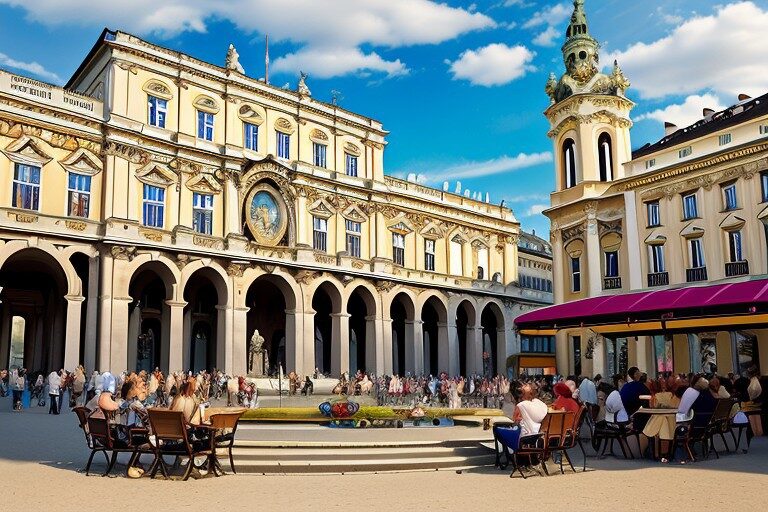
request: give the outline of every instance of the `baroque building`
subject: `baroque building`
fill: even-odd
[[[630,84],[616,62],[609,74],[600,73],[599,45],[589,33],[583,0],[576,0],[562,50],[566,71],[559,80],[552,74],[545,87],[552,105],[544,112],[552,127],[548,135],[554,144],[556,187],[546,214],[550,219],[554,261],[555,306],[524,315],[517,322],[522,331],[557,334],[557,369],[564,374],[613,375],[635,365],[651,374],[663,371],[710,371],[715,363],[721,372],[745,373],[752,365],[768,371],[768,321],[765,289],[768,265],[768,94],[755,99],[742,94],[735,105],[718,112],[705,108],[701,120],[684,128],[667,123],[665,137],[632,152],[630,138],[632,102],[624,96]]]
[[[230,373],[291,371],[333,374],[360,369],[375,373],[458,373],[505,372],[507,357],[520,348],[513,327],[514,316],[543,302],[541,296],[518,288],[518,223],[509,209],[384,175],[383,156],[387,133],[380,122],[313,99],[303,74],[296,92],[246,77],[231,46],[223,68],[152,44],[125,33],[106,30],[64,88],[0,71],[0,177],[6,184],[0,193],[0,298],[0,367],[16,364],[38,371],[84,364],[89,369],[118,371],[159,367],[164,370],[220,368]],[[268,368],[249,368],[251,342],[257,330],[264,339]]]

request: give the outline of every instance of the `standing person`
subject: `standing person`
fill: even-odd
[[[26,370],[22,368],[17,371],[15,369],[12,375],[13,385],[13,409],[20,412],[22,409],[22,395],[26,385]]]
[[[60,411],[59,406],[59,398],[61,391],[61,386],[62,380],[60,374],[53,370],[48,377],[49,397],[50,401],[49,414],[58,415]]]
[[[63,405],[63,397],[69,386],[69,375],[67,371],[62,368],[59,373],[60,377],[60,391],[58,397],[58,410],[57,414],[61,412]]]

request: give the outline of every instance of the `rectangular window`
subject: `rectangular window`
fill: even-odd
[[[700,238],[691,239],[689,244],[690,246],[690,258],[691,268],[701,268],[706,266],[704,256],[703,246],[702,242]]]
[[[277,157],[284,159],[290,159],[290,135],[282,132],[276,132],[277,148]]]
[[[34,210],[39,210],[40,183],[41,171],[40,167],[16,163],[14,173],[12,207]]]
[[[684,220],[688,220],[693,219],[698,217],[697,204],[697,199],[695,193],[683,196],[683,206]]]
[[[736,184],[732,183],[722,188],[723,192],[724,208],[727,211],[737,209],[738,207]]]
[[[759,131],[761,135],[768,135],[768,125],[762,125],[759,127]]]
[[[661,225],[660,212],[660,201],[652,201],[647,203],[646,203],[648,227],[655,227]]]
[[[723,134],[719,136],[719,145],[722,146],[729,144],[732,140],[732,136],[729,132],[728,134]]]
[[[761,173],[761,181],[762,201],[764,202],[768,202],[768,171]]]
[[[690,156],[692,153],[692,148],[693,147],[689,146],[679,150],[679,158],[684,158]]]
[[[396,265],[404,266],[405,262],[405,236],[399,233],[393,233],[392,238],[393,242],[393,260]]]
[[[346,220],[346,241],[347,251],[350,256],[358,258],[361,256],[361,223],[348,220]]]
[[[350,176],[357,177],[358,175],[358,157],[345,152],[345,170],[346,174]]]
[[[664,247],[663,245],[649,245],[650,255],[650,265],[651,273],[661,273],[665,272]]]
[[[435,271],[435,240],[425,240],[425,270],[430,271]]]
[[[572,292],[580,292],[581,290],[580,262],[580,258],[571,257],[571,270]]]
[[[740,262],[744,261],[742,249],[742,236],[741,231],[733,231],[728,233],[730,262]]]
[[[197,112],[197,137],[204,140],[213,141],[214,135],[214,115],[210,113],[199,110]]]
[[[213,195],[207,194],[193,193],[193,229],[197,232],[202,234],[211,235],[212,231],[213,201]]]
[[[327,252],[327,219],[317,217],[313,217],[313,248],[318,251]]]
[[[160,187],[144,184],[143,189],[143,225],[151,227],[162,228],[164,224],[164,197],[165,189]]]
[[[313,162],[315,166],[325,168],[327,163],[326,158],[327,146],[323,144],[313,143]]]
[[[244,148],[254,151],[258,151],[258,125],[250,123],[244,122]]]
[[[656,163],[655,159],[650,159],[645,162],[645,168],[648,169],[649,169],[655,166],[656,164]]]
[[[581,336],[574,336],[570,339],[572,339],[573,356],[574,366],[574,375],[580,376],[582,372],[581,353]]]
[[[618,259],[618,255],[617,251],[605,251],[605,277],[618,277],[619,273]]]
[[[167,108],[167,100],[148,95],[148,124],[160,128],[165,128],[166,124]]]
[[[87,218],[89,214],[91,180],[91,176],[82,175],[74,173],[69,173],[68,182],[68,211],[70,216],[82,217]]]

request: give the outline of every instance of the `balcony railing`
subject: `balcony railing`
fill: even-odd
[[[746,261],[729,262],[725,264],[725,273],[726,277],[740,276],[749,274],[749,268],[748,261],[744,260]]]
[[[707,279],[707,271],[706,267],[699,267],[693,268],[686,269],[686,276],[687,282],[691,282],[706,281]]]
[[[604,277],[603,290],[610,290],[618,289],[622,288],[621,277]]]
[[[661,286],[665,286],[669,284],[669,277],[668,272],[658,272],[656,273],[650,273],[647,275],[648,281],[648,286],[651,287]]]

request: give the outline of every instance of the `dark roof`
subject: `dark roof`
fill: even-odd
[[[518,251],[545,257],[551,259],[552,255],[551,244],[543,238],[539,237],[533,233],[529,233],[521,230],[519,235],[518,244]],[[538,248],[527,247],[527,244],[530,244]]]
[[[762,116],[768,114],[768,94],[759,97],[747,99],[723,110],[712,114],[687,127],[679,129],[673,133],[652,144],[649,143],[634,151],[632,155],[634,160],[667,148],[693,140],[714,132],[737,125]]]

